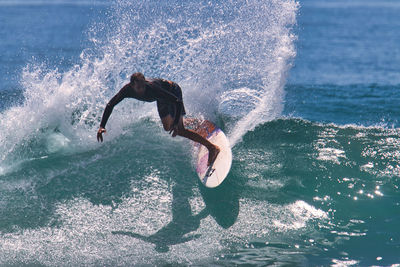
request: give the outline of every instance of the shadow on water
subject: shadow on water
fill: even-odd
[[[228,228],[232,226],[237,219],[239,212],[239,192],[232,190],[232,182],[229,175],[226,179],[223,184],[214,189],[207,188],[202,184],[193,170],[174,176],[172,192],[173,196],[172,207],[172,221],[159,230],[155,233],[149,236],[145,236],[137,233],[126,231],[113,231],[112,233],[116,235],[123,235],[138,239],[155,244],[155,250],[159,252],[168,252],[171,245],[184,243],[200,237],[200,234],[189,234],[199,229],[201,220],[211,215],[220,226],[224,228]],[[189,200],[192,196],[192,188],[196,186],[196,180],[206,206],[202,211],[194,215],[190,205]]]
[[[196,215],[193,215],[189,202],[191,194],[187,187],[188,183],[175,183],[172,191],[173,195],[172,208],[172,221],[152,235],[148,236],[144,236],[136,233],[125,231],[114,231],[111,233],[118,235],[124,235],[139,239],[147,242],[155,244],[155,250],[159,252],[169,252],[169,246],[187,242],[199,237],[199,234],[193,234],[185,237],[185,235],[195,231],[200,227],[201,220],[211,215],[221,227],[228,228],[234,224],[238,216],[239,210],[239,203],[238,194],[229,189],[231,184],[228,182],[214,189],[205,188],[199,181],[198,185],[206,205],[204,209]],[[191,176],[190,179],[196,178]]]
[[[196,215],[193,215],[191,209],[189,201],[189,194],[190,190],[186,189],[187,183],[175,183],[172,190],[173,195],[172,208],[172,221],[152,235],[148,236],[144,236],[136,233],[124,231],[113,231],[112,234],[124,235],[139,239],[151,243],[155,244],[155,250],[159,252],[169,252],[169,246],[187,242],[199,237],[200,235],[194,235],[184,236],[187,234],[197,230],[199,228],[201,219],[202,219],[208,216],[208,212],[204,209]]]
[[[228,228],[232,226],[236,221],[239,213],[239,199],[240,193],[239,188],[241,188],[237,186],[238,181],[233,180],[235,177],[231,174],[229,174],[222,184],[215,188],[208,188],[204,186],[199,182],[199,188],[204,201],[206,205],[206,209],[208,213],[212,216],[219,225],[224,228]]]

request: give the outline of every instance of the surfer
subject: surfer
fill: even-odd
[[[183,117],[186,113],[184,108],[181,88],[174,82],[162,79],[146,79],[142,73],[137,72],[132,75],[129,83],[122,87],[118,93],[109,101],[105,108],[97,135],[97,140],[103,142],[103,138],[102,134],[106,132],[105,126],[109,118],[114,107],[125,98],[133,98],[147,102],[157,102],[157,109],[163,125],[163,128],[170,133],[174,137],[178,135],[199,143],[205,146],[209,150],[208,162],[208,166],[212,165],[220,151],[219,147],[213,144],[196,132],[184,127]]]

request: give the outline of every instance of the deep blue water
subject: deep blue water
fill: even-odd
[[[400,71],[400,1],[296,1],[287,0],[265,1],[120,1],[0,1],[0,201],[0,266],[75,266],[190,265],[366,266],[370,265],[397,266],[400,262],[400,234],[398,230],[400,206],[400,133],[399,129]],[[104,144],[97,143],[95,135],[105,105],[135,71],[142,71],[146,76],[173,79],[181,85],[188,116],[212,119],[226,132],[232,144],[233,162],[231,171],[224,183],[216,189],[207,189],[199,183],[193,165],[192,146],[188,141],[178,138],[174,139],[162,130],[154,105],[125,100],[115,108],[108,124]]]

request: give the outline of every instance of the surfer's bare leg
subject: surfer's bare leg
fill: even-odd
[[[172,125],[173,125],[174,120],[172,116],[168,115],[167,116],[162,118],[161,121],[162,119],[163,126],[166,131],[171,131],[174,138],[177,135],[187,138],[195,142],[197,142],[203,145],[207,148],[209,152],[208,161],[208,166],[212,164],[215,160],[220,151],[219,147],[213,144],[196,132],[192,130],[188,129],[185,128],[183,122],[183,117],[181,117],[178,125],[177,129],[173,129]]]

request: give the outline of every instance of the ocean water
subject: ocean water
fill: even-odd
[[[292,0],[202,1],[126,1],[25,1],[0,1],[0,266],[229,266],[242,265],[267,266],[400,266],[400,124],[400,18],[400,2],[387,0],[343,1]],[[192,143],[181,138],[172,138],[163,130],[154,104],[125,100],[115,108],[108,124],[104,143],[96,143],[96,133],[105,104],[136,70],[148,76],[174,80],[181,85],[188,116],[212,119],[226,132],[232,145],[233,159],[232,169],[224,183],[215,189],[208,189],[200,184],[193,167]]]

